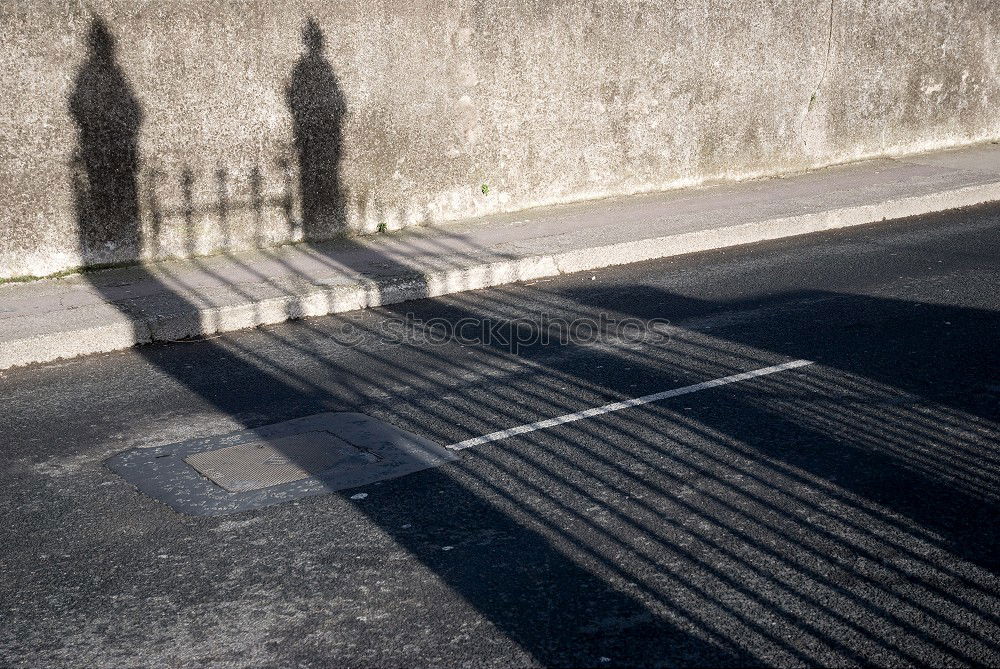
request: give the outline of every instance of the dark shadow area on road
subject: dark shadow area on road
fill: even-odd
[[[996,410],[975,400],[985,386],[995,382],[996,370],[1000,369],[1000,348],[992,338],[979,336],[976,332],[1000,332],[1000,312],[823,291],[784,292],[752,300],[708,300],[676,294],[652,286],[636,285],[627,290],[593,291],[561,291],[561,295],[593,308],[619,311],[641,319],[659,317],[678,322],[694,319],[707,319],[727,313],[743,313],[791,304],[796,311],[793,315],[776,314],[774,327],[764,330],[728,329],[727,336],[733,341],[773,351],[794,358],[805,358],[865,376],[893,387],[992,420],[998,416]],[[901,367],[900,359],[930,362],[917,375]]]
[[[750,514],[744,520],[766,526],[773,514],[787,517],[807,533],[835,541],[848,560],[872,560],[882,567],[925,558],[891,543],[887,529],[912,533],[917,527],[950,553],[992,572],[997,570],[999,457],[983,445],[992,441],[988,427],[999,415],[995,380],[999,352],[994,341],[981,333],[1000,331],[1000,313],[971,309],[838,293],[792,292],[746,303],[713,303],[663,292],[651,300],[642,286],[619,286],[607,291],[607,301],[595,301],[589,290],[569,291],[553,295],[569,299],[579,317],[602,311],[675,321],[784,304],[792,313],[787,324],[766,329],[721,328],[708,338],[684,334],[677,351],[644,354],[591,349],[576,365],[571,357],[554,366],[546,362],[547,346],[529,347],[518,354],[523,359],[540,365],[541,376],[553,375],[555,388],[537,388],[546,382],[525,380],[524,386],[507,388],[508,382],[492,384],[498,394],[488,406],[513,407],[536,403],[548,408],[532,416],[503,419],[501,411],[476,406],[481,414],[493,414],[499,424],[470,431],[467,437],[585,408],[559,404],[559,393],[574,387],[600,388],[611,399],[664,390],[658,378],[688,378],[691,383],[793,358],[812,359],[835,373],[769,377],[763,393],[739,389],[712,391],[719,409],[701,418],[701,426],[685,425],[671,416],[679,431],[729,445],[734,453],[808,486],[811,479],[828,482],[841,501],[864,499],[872,519],[856,526],[877,532],[878,542],[887,544],[874,550],[826,531],[828,510],[818,508],[801,510],[810,521],[788,514],[802,499],[788,507],[764,495],[766,512]],[[475,457],[496,464],[497,474],[531,489],[525,493],[560,499],[553,489],[571,483],[550,466],[561,450],[572,459],[564,461],[568,472],[580,468],[580,478],[591,478],[582,455],[592,449],[584,444],[609,438],[597,419],[555,429],[566,448],[553,448],[546,436],[534,434],[475,449]],[[809,568],[811,546],[781,529],[780,541],[795,544],[794,557],[783,559],[792,570],[817,580],[854,603],[835,607],[815,600],[826,616],[841,617],[840,625],[854,616],[849,608],[859,606],[889,628],[895,625],[943,655],[974,662],[975,655],[896,613],[915,606],[942,623],[951,616],[939,607],[884,591],[882,600],[856,596],[858,586],[878,583],[857,567],[827,575]],[[400,316],[404,308],[422,319],[443,318],[453,323],[482,316],[484,310],[518,319],[519,299],[502,296],[520,289],[491,291],[489,296],[448,296],[432,303],[391,307]],[[664,469],[655,467],[658,457],[677,457],[658,445],[675,441],[701,458],[705,447],[670,434],[642,431],[643,417],[616,417],[613,433],[635,431],[636,450],[652,451],[656,455],[642,461],[660,476]],[[847,637],[837,637],[793,618],[787,622],[801,632],[838,647],[839,658],[866,658],[869,652]],[[714,479],[713,485],[729,492],[714,501],[729,506],[728,494],[740,499],[745,492],[713,470],[732,463],[727,458],[693,472],[691,481]],[[948,579],[988,596],[983,584],[954,573],[941,583],[920,582],[938,596],[949,597]],[[613,459],[596,457],[597,466],[618,469],[617,475],[629,480],[635,475],[625,466],[633,452],[618,452]],[[976,600],[951,601],[971,616],[984,615],[996,629],[998,618],[984,599],[982,610]],[[989,634],[975,633],[956,618],[946,622],[996,652],[999,644]],[[594,487],[575,491],[603,507],[597,494],[604,494],[611,478],[598,475]],[[734,350],[765,351],[767,356],[754,362],[748,357],[734,368],[717,360],[733,359]],[[741,523],[725,522],[726,534],[740,536],[753,551],[768,550],[739,529]],[[439,440],[455,439],[454,428],[428,420],[424,430],[440,430]],[[887,643],[881,627],[865,627],[868,642]],[[902,356],[928,361],[914,375],[914,368],[899,364]],[[712,515],[695,503],[686,512],[707,520]],[[634,388],[634,379],[653,379],[658,386]],[[636,413],[670,414],[670,407],[636,410]],[[781,497],[790,489],[758,480]],[[525,296],[532,305],[546,304],[537,291]],[[755,585],[740,593],[751,600],[760,592]],[[841,331],[833,334],[816,323],[827,323]],[[473,406],[460,405],[472,423]],[[565,309],[566,299],[552,303],[553,310]],[[652,524],[633,528],[655,534]],[[681,489],[695,484],[679,477]],[[803,597],[793,586],[787,597]],[[523,468],[535,467],[534,480]],[[709,570],[712,563],[693,560]],[[767,609],[776,614],[784,605]],[[757,573],[775,579],[774,572]]]
[[[389,482],[357,508],[525,650],[546,664],[572,665],[611,655],[623,664],[719,664],[763,662],[759,644],[776,648],[783,658],[814,662],[878,657],[917,662],[930,656],[968,662],[987,656],[975,647],[998,648],[988,629],[998,629],[987,580],[939,561],[937,549],[995,571],[998,458],[955,430],[989,405],[970,402],[971,415],[939,407],[910,382],[906,391],[864,375],[864,366],[841,372],[820,348],[806,348],[830,372],[795,372],[704,395],[716,409],[685,421],[671,402],[528,435],[474,449],[460,465]],[[377,407],[377,414],[442,443],[594,406],[600,399],[581,406],[576,394],[586,392],[609,401],[772,364],[787,356],[736,343],[732,331],[707,336],[680,331],[668,348],[589,351],[585,358],[550,360],[548,347],[528,347],[515,357],[500,345],[483,350],[476,370],[453,350],[418,347],[354,350],[362,362],[319,357],[327,378],[304,377],[291,365],[272,371],[287,380],[276,386],[260,385],[271,356],[236,369],[212,356],[210,342],[193,345],[197,370],[184,383],[201,394],[218,382],[237,390],[213,401],[222,409],[254,409],[272,421],[324,409]],[[786,294],[804,336],[817,320],[923,310],[924,318],[948,317],[960,338],[996,321],[995,313],[833,293]],[[424,319],[516,318],[527,290],[515,288],[398,306]],[[890,358],[897,342],[876,339],[885,333],[852,326],[838,348],[882,347]],[[497,376],[485,397],[455,379],[471,372]],[[169,346],[155,346],[143,354],[163,369],[172,369],[179,357]],[[687,638],[657,621],[667,614],[714,640]],[[310,349],[277,333],[262,334],[295,355],[315,355]],[[918,350],[935,345],[933,333],[912,328],[907,342]],[[378,401],[372,392],[405,384],[417,387],[416,398],[401,392]],[[581,317],[594,312],[573,300],[550,305]],[[963,354],[989,363],[989,342],[980,341]],[[321,335],[326,324],[306,321],[297,326]],[[619,289],[618,314],[628,305],[628,286]],[[444,552],[445,541],[478,549]],[[636,591],[638,602],[620,593],[623,581]],[[777,346],[783,333],[761,335]],[[241,353],[253,361],[254,349],[243,345]]]
[[[738,414],[787,436],[790,440],[755,439],[742,423],[734,426],[733,438],[749,439],[765,455],[812,473],[901,514],[946,538],[949,550],[990,570],[1000,569],[1000,525],[992,521],[1000,512],[1000,470],[995,452],[968,450],[971,426],[965,415],[995,422],[1000,415],[1000,395],[996,391],[996,372],[1000,367],[1000,350],[995,339],[982,333],[1000,332],[1000,312],[820,291],[777,294],[749,301],[709,301],[639,285],[607,291],[568,290],[559,295],[593,309],[608,310],[639,318],[667,318],[675,324],[778,307],[772,327],[713,326],[709,332],[736,345],[750,346],[794,359],[809,359],[859,380],[851,387],[832,385],[809,390],[825,403],[824,415],[788,417],[788,408],[740,405]]]

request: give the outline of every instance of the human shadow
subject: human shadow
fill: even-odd
[[[632,664],[678,663],[694,658],[712,665],[746,665],[754,659],[737,647],[721,648],[653,614],[639,598],[621,591],[569,557],[542,533],[524,524],[446,470],[428,470],[403,485],[410,495],[425,495],[427,490],[439,490],[448,507],[435,503],[426,516],[460,525],[468,521],[508,536],[510,546],[480,562],[455,560],[423,542],[397,534],[397,540],[520,647],[544,664],[592,664],[613,645],[616,659]],[[143,118],[141,107],[116,56],[115,39],[105,21],[95,16],[90,29],[89,50],[70,97],[71,112],[78,129],[81,173],[76,183],[80,250],[91,254],[110,243],[120,249],[124,243],[135,260],[143,243],[137,177],[140,161],[138,138]],[[142,358],[226,415],[250,428],[258,425],[264,415],[268,423],[330,410],[351,411],[362,407],[334,399],[320,386],[305,386],[249,352],[214,341],[202,341],[179,355],[167,345],[136,348]],[[307,51],[295,66],[287,92],[298,154],[304,228],[308,239],[336,234],[345,223],[339,172],[345,102],[332,68],[323,56],[323,33],[311,18],[302,30]],[[158,318],[197,313],[200,305],[172,289],[159,273],[140,267],[129,268],[131,286],[141,285],[146,296],[158,296],[153,309]],[[149,323],[149,301],[141,307],[122,297],[122,287],[95,274],[86,274],[93,287],[140,328],[160,327]],[[625,633],[606,638],[586,629],[607,616],[639,623]],[[368,512],[374,522],[388,528],[395,507]],[[190,208],[191,174],[185,173],[186,208]],[[361,381],[340,369],[342,385]],[[262,411],[260,397],[267,397],[268,407]],[[194,355],[207,364],[191,364]]]
[[[79,248],[83,263],[87,265],[138,260],[141,250],[141,237],[138,180],[140,161],[138,141],[143,117],[142,108],[125,74],[116,61],[116,40],[103,18],[94,17],[87,37],[88,53],[77,74],[69,101],[69,110],[78,130],[78,144],[73,154],[72,181],[78,226]]]
[[[730,556],[729,564],[758,579],[739,583],[714,556],[679,547],[683,558],[728,587],[719,589],[670,566],[678,529],[711,519],[707,510],[694,507],[656,481],[656,466],[699,445],[671,453],[644,434],[639,419],[622,415],[616,427],[628,436],[621,442],[647,470],[623,470],[623,452],[602,461],[603,470],[583,463],[601,457],[592,440],[608,438],[583,420],[573,429],[595,431],[573,443],[573,461],[556,447],[536,455],[513,448],[480,449],[475,460],[393,481],[358,509],[497,629],[542,665],[592,665],[606,656],[623,665],[745,665],[760,661],[731,630],[745,628],[807,664],[812,658],[800,644],[803,628],[856,664],[872,659],[868,647],[806,623],[771,630],[728,598],[732,593],[792,620],[768,594],[777,579],[780,593],[800,597],[789,574],[823,584],[831,580],[800,558],[778,556],[745,528],[747,523],[768,524],[775,515],[798,522],[788,506],[770,502],[756,517],[735,509],[738,522],[723,523],[721,534],[739,538],[734,548],[712,538],[712,549]],[[870,453],[856,445],[867,425],[841,424],[842,434],[831,434],[799,415],[789,417],[749,399],[734,397],[724,415],[702,420],[703,440],[716,440],[708,428],[746,442],[747,425],[759,426],[761,436],[749,438],[750,455],[764,455],[765,477],[786,464],[879,504],[943,535],[959,555],[989,565],[998,534],[987,527],[997,508],[993,501],[960,489],[895,453]],[[136,354],[217,411],[249,428],[325,411],[363,411],[371,406],[359,387],[395,388],[411,383],[444,395],[448,385],[436,385],[421,367],[466,370],[446,349],[426,355],[358,351],[369,358],[352,367],[270,330],[258,335],[286,349],[291,360],[318,360],[328,378],[325,385],[294,376],[296,370],[233,339],[190,344],[182,353],[168,345],[139,347]],[[307,51],[294,71],[288,97],[292,108],[311,110],[295,120],[302,197],[316,196],[302,211],[315,221],[334,220],[343,209],[339,170],[343,97],[322,54],[322,33],[314,20],[306,23]],[[539,388],[550,375],[607,394],[632,394],[626,381],[649,379],[660,391],[666,351],[655,351],[640,364],[610,349],[558,363],[540,357],[522,386],[494,390],[504,401],[466,403],[469,413],[486,412],[492,428],[524,423],[522,407],[545,416],[572,411],[573,398]],[[116,59],[108,26],[98,22],[93,29],[104,60],[89,54],[83,68],[105,73],[103,78],[81,72],[71,99],[92,101],[74,104],[83,155],[90,144],[96,170],[125,145],[125,157],[137,167],[141,111]],[[819,307],[798,320],[796,328],[757,334],[734,328],[716,337],[771,352],[808,358],[898,387],[922,393],[877,347],[883,333],[855,328],[836,341],[785,342],[812,335],[817,321],[830,322],[832,314]],[[587,291],[568,296],[589,315],[598,306],[645,316],[707,315],[741,305],[656,295],[659,308],[648,312],[635,285],[602,297]],[[603,475],[603,487],[624,493],[624,486],[648,487],[679,501],[686,520],[671,517],[659,507],[643,506],[650,516],[637,516],[599,498],[588,479]],[[133,168],[130,179],[96,173],[93,178],[125,183],[78,200],[80,226],[97,225],[90,200],[109,190],[126,199],[122,229],[142,242]],[[972,333],[997,324],[995,315],[936,307],[913,318],[914,350],[931,355],[941,342],[918,328],[920,318],[948,319]],[[883,607],[834,582],[835,595],[854,598],[848,604],[821,603],[847,625],[861,608],[888,617],[898,597]],[[849,314],[907,312],[912,304],[827,294]],[[198,311],[192,299],[174,292],[154,273],[138,268],[139,276],[171,302],[162,313]],[[453,417],[424,401],[409,420],[414,430],[426,434]],[[649,536],[648,548],[621,539],[591,516],[602,507],[629,533]],[[750,565],[741,555],[759,549],[785,564],[786,573]],[[473,552],[444,550],[439,535],[482,541],[487,548]],[[587,532],[576,532],[538,512],[535,499],[546,501]],[[482,316],[482,304],[464,307],[460,296],[449,317],[456,322]],[[740,496],[738,484],[716,477],[720,504],[733,505],[727,496]],[[820,529],[815,532],[852,556],[865,546],[831,536]],[[689,375],[705,378],[699,365],[674,354],[671,363]],[[119,102],[135,110],[132,124],[107,120]],[[426,309],[441,316],[441,302],[401,306],[396,312]],[[634,559],[644,570],[637,579],[618,563]],[[483,461],[495,461],[499,476],[475,469]],[[94,279],[95,288],[111,299],[115,287]],[[633,581],[635,589],[601,576],[602,572]],[[975,612],[967,600],[955,603],[958,613]],[[325,94],[334,111],[313,108]],[[880,514],[884,527],[900,525],[890,514]],[[929,626],[909,625],[914,635],[928,634]],[[955,524],[959,512],[975,521],[965,526]],[[309,77],[328,82],[309,92]],[[594,550],[588,537],[615,550]],[[872,355],[862,360],[849,353],[871,349]],[[787,379],[787,391],[799,391],[798,380]],[[136,314],[121,300],[113,302],[126,314]],[[950,652],[953,643],[945,638],[937,647]],[[676,304],[677,313],[663,313],[663,304]],[[725,616],[734,626],[714,627]],[[673,485],[690,482],[678,472]],[[761,486],[784,496],[788,489]],[[698,599],[677,600],[678,591]]]
[[[343,150],[343,124],[347,110],[344,96],[334,70],[324,55],[326,37],[315,19],[309,17],[302,31],[304,50],[294,67],[284,96],[292,118],[294,144],[298,163],[301,215],[304,239],[311,241],[328,239],[341,234],[346,230],[344,191],[340,174]]]

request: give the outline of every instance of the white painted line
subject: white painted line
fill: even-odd
[[[720,386],[813,364],[812,361],[800,359],[772,366],[706,381],[695,384],[627,400],[610,403],[602,406],[543,420],[472,438],[446,446],[450,450],[461,450],[494,441],[562,424],[596,416]]]

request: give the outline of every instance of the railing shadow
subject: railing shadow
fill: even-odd
[[[996,569],[1000,530],[990,519],[998,513],[1000,473],[997,454],[971,444],[978,424],[990,427],[1000,414],[996,397],[984,389],[993,382],[991,370],[1000,369],[1000,349],[981,333],[1000,330],[1000,312],[819,291],[805,291],[773,297],[770,302],[796,306],[797,315],[772,329],[730,327],[723,334],[731,343],[775,352],[788,357],[810,359],[842,373],[841,381],[802,388],[812,398],[809,406],[803,403],[753,407],[761,422],[792,433],[806,429],[815,432],[807,449],[787,449],[780,440],[755,439],[762,453],[829,480],[854,493],[890,508],[949,539],[949,550],[990,569]],[[562,297],[599,309],[610,309],[638,318],[669,315],[670,319],[686,320],[767,307],[763,302],[711,302],[635,285],[605,300],[600,294],[570,289]],[[900,356],[913,361],[913,365],[899,366]]]
[[[721,391],[727,410],[690,421],[668,407],[648,407],[609,421],[582,422],[479,451],[465,462],[384,484],[390,490],[358,509],[539,663],[574,666],[609,657],[618,665],[752,665],[774,657],[807,664],[934,661],[975,663],[998,649],[995,584],[981,568],[994,569],[996,498],[974,492],[997,480],[995,462],[987,461],[973,480],[968,453],[931,448],[908,454],[901,444],[917,442],[937,419],[961,421],[967,412],[992,421],[996,416],[959,400],[945,401],[955,415],[893,413],[893,433],[865,434],[877,417],[815,412],[809,401],[831,392],[864,399],[926,389],[884,364],[845,353],[874,343],[855,334],[824,345],[789,345],[776,336],[729,333],[725,338],[679,333],[669,347],[613,348],[561,357],[545,346],[518,352],[484,346],[469,363],[449,348],[411,347],[384,351],[355,347],[353,363],[323,357],[292,336],[265,330],[265,340],[324,369],[324,383],[299,372],[295,364],[256,350],[236,339],[193,343],[199,366],[167,346],[140,347],[138,354],[218,410],[249,427],[330,410],[364,410],[374,406],[407,428],[443,443],[579,409],[579,397],[595,402],[664,389],[634,387],[635,380],[704,380],[793,357],[816,359],[832,372],[770,380],[749,396]],[[142,108],[115,58],[114,38],[106,23],[95,17],[87,56],[69,104],[79,129],[76,190],[81,253],[110,258],[143,247],[137,181]],[[303,230],[319,238],[342,230],[345,189],[339,178],[345,98],[322,52],[323,31],[310,19],[304,29],[305,54],[294,69],[287,97],[294,122]],[[518,315],[520,296],[514,289],[385,310],[389,315],[423,310],[451,320]],[[211,298],[185,288],[165,270],[134,269],[164,314],[189,313]],[[595,307],[662,318],[616,293],[605,304],[589,293],[531,294],[569,316],[591,315]],[[486,532],[492,539],[475,551],[447,551],[426,541],[426,534],[399,529],[413,516],[462,542]],[[365,273],[372,247],[346,240],[335,255],[314,244],[316,261]],[[847,311],[905,312],[909,305],[882,299],[827,294]],[[921,316],[996,327],[996,313],[930,306]],[[149,309],[131,304],[124,288],[94,274],[93,287],[139,321]],[[452,394],[448,401],[401,405],[402,393],[388,391],[373,403],[371,390],[416,385],[427,393]],[[381,275],[409,276],[405,238],[378,259]],[[657,302],[684,316],[711,313],[719,306],[661,293]],[[468,247],[443,235],[438,243],[441,267],[460,267]],[[485,399],[476,385],[455,382],[464,375],[502,379]],[[948,510],[947,500],[979,523],[979,539]],[[219,178],[219,217],[232,210],[224,173]],[[934,346],[929,337],[911,333],[907,343],[925,354]],[[739,420],[770,427],[749,437]],[[946,560],[952,553],[978,565],[955,567]],[[300,327],[321,337],[323,326],[305,321]],[[250,266],[241,267],[261,283],[270,280]],[[909,487],[927,491],[921,499],[901,492]],[[873,627],[857,622],[872,616],[884,625]],[[977,486],[963,486],[957,475],[968,476]],[[921,576],[906,584],[911,567]],[[263,206],[259,187],[252,207]],[[186,197],[189,227],[194,206]]]
[[[527,652],[545,663],[592,663],[594,647],[606,645],[601,638],[579,636],[597,613],[641,622],[641,634],[616,638],[617,657],[630,663],[658,663],[669,658],[698,657],[713,665],[747,665],[753,659],[734,648],[720,648],[650,615],[643,603],[606,583],[566,557],[542,535],[514,519],[448,475],[430,471],[422,476],[422,484],[443,491],[451,509],[462,509],[466,517],[510,537],[509,548],[481,564],[459,563],[437,554],[420,556],[430,568],[447,574],[447,580],[482,613]],[[79,129],[77,211],[82,255],[94,258],[95,247],[126,244],[107,258],[136,257],[142,245],[138,187],[138,148],[142,117],[141,106],[115,57],[115,37],[99,16],[91,22],[90,49],[71,96],[71,109]],[[322,33],[311,19],[304,30],[307,52],[294,71],[287,95],[293,114],[301,176],[301,203],[305,230],[318,236],[333,236],[343,224],[342,188],[339,182],[340,128],[344,107],[332,70],[321,56]],[[255,411],[253,396],[263,387],[277,404],[292,407],[297,416],[331,408],[329,398],[314,387],[292,382],[263,362],[206,341],[213,368],[221,374],[206,376],[183,361],[154,348],[138,349],[146,359],[237,421]],[[92,285],[136,321],[148,317],[149,307],[127,299],[136,285],[143,285],[145,293],[157,296],[155,309],[164,315],[190,313],[198,306],[187,293],[164,282],[164,272],[131,268],[129,288],[92,274]],[[381,264],[401,276],[413,273],[406,264],[385,257]],[[190,227],[193,210],[189,193],[194,179],[188,172],[186,218]]]

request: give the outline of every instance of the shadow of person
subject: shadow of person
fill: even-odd
[[[96,16],[92,21],[88,35],[88,50],[86,58],[77,74],[69,101],[69,110],[78,128],[78,143],[73,154],[72,178],[82,264],[134,261],[139,258],[142,246],[137,178],[140,165],[138,138],[143,116],[141,106],[123,71],[116,61],[116,41],[105,21]]]
[[[340,167],[342,156],[342,125],[346,110],[345,100],[333,69],[324,56],[325,39],[322,30],[313,18],[309,18],[301,31],[305,50],[295,65],[285,92],[287,104],[292,117],[294,142],[298,161],[303,230],[305,239],[313,241],[332,238],[345,230],[343,192],[340,176]]]
[[[620,590],[578,562],[539,530],[524,523],[479,489],[442,468],[391,484],[400,492],[364,510],[373,524],[387,532],[512,640],[544,664],[587,665],[607,653],[628,664],[678,664],[695,657],[714,665],[745,665],[754,659],[735,647],[720,648],[659,616],[641,597]],[[114,39],[104,21],[95,18],[90,30],[89,52],[76,78],[69,105],[78,129],[76,189],[80,247],[90,261],[110,247],[131,249],[137,255],[142,243],[137,175],[140,160],[137,139],[144,115],[115,57]],[[275,367],[267,358],[237,344],[207,340],[178,349],[169,345],[137,347],[135,354],[230,419],[248,428],[326,411],[360,411],[371,405],[356,399],[357,390],[385,380],[356,374],[333,359],[319,359],[328,371],[328,381],[302,384],[293,367]],[[302,31],[307,50],[294,67],[286,94],[294,122],[305,230],[310,238],[335,235],[345,224],[339,171],[345,101],[330,65],[323,59],[323,36],[315,21],[309,20]],[[140,265],[84,275],[96,292],[134,323],[136,339],[165,339],[176,321],[183,323],[201,308],[198,294],[176,289],[177,283],[164,281],[165,273]],[[470,526],[477,537],[494,531],[506,538],[502,545],[465,560],[442,552],[436,539],[441,520],[460,531]],[[192,235],[194,174],[186,169],[182,176],[186,230]],[[415,526],[431,528],[424,534],[399,528],[402,503],[422,505]],[[591,630],[608,618],[637,622],[609,640]],[[325,579],[324,596],[337,597],[338,580]],[[289,346],[291,342],[272,332],[266,337]],[[296,347],[297,355],[316,357],[316,353]]]

